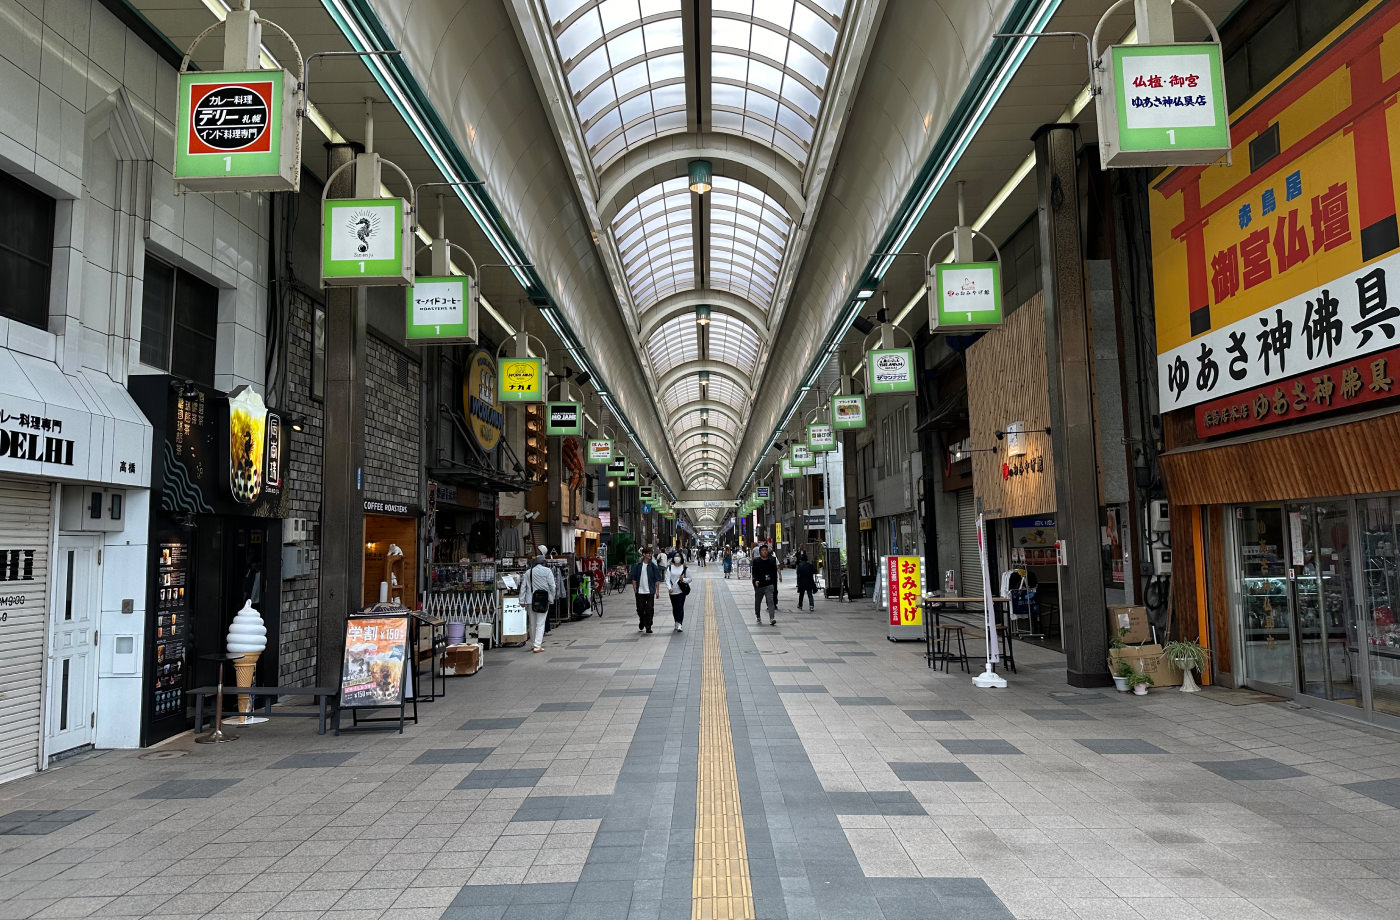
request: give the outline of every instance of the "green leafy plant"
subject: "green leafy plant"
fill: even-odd
[[[1163,651],[1164,656],[1181,666],[1185,664],[1188,668],[1204,671],[1207,658],[1207,652],[1200,644],[1192,640],[1176,640],[1166,644]]]
[[[1143,685],[1154,686],[1154,679],[1148,674],[1134,670],[1133,675],[1127,679],[1130,686],[1135,687]]]
[[[1128,627],[1120,627],[1114,634],[1110,635],[1109,642],[1110,648],[1115,649],[1126,648],[1125,636],[1131,631]]]
[[[1137,672],[1131,663],[1124,661],[1119,661],[1116,673],[1119,677],[1130,680]]]

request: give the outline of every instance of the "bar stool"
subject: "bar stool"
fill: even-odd
[[[1012,637],[1005,624],[998,624],[996,630],[1000,646],[1002,659],[1013,673],[1016,673]]]
[[[213,653],[201,655],[201,660],[217,663],[218,671],[215,717],[212,731],[194,739],[196,743],[224,743],[237,740],[238,736],[231,733],[225,733],[222,728],[225,662],[238,660],[244,657],[242,653]]]
[[[943,671],[948,672],[950,662],[959,662],[964,672],[970,673],[969,662],[965,640],[965,627],[960,624],[942,624],[938,625],[939,637],[938,644],[942,650],[936,653],[943,663]],[[958,653],[954,654],[952,650],[952,644],[956,638]]]

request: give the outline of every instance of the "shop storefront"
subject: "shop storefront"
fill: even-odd
[[[1387,276],[1400,269],[1396,186],[1391,172],[1400,134],[1387,109],[1396,67],[1382,52],[1400,39],[1400,5],[1372,2],[1303,55],[1300,66],[1239,105],[1233,126],[1234,166],[1226,168],[1182,168],[1160,176],[1150,193],[1159,386],[1166,451],[1160,459],[1169,499],[1170,543],[1157,549],[1153,566],[1170,574],[1176,616],[1210,647],[1217,682],[1257,687],[1316,706],[1400,727],[1400,634],[1395,621],[1400,468],[1392,461],[1400,436],[1396,373],[1400,368],[1400,308],[1389,302]],[[1253,140],[1271,134],[1290,140],[1265,158]]]
[[[362,603],[366,606],[376,603],[396,603],[414,610],[418,605],[419,542],[417,533],[422,509],[413,505],[375,500],[364,500],[364,554]]]
[[[282,514],[287,487],[285,458],[292,433],[276,413],[267,411],[259,394],[244,386],[227,393],[162,375],[131,378],[130,391],[154,428],[153,486],[147,582],[142,745],[149,745],[186,730],[193,716],[187,690],[217,681],[217,666],[201,657],[223,652],[229,623],[246,600],[261,613],[267,632],[267,648],[260,658],[258,676],[279,674]]]

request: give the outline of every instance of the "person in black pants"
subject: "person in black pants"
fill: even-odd
[[[816,567],[810,562],[805,552],[799,554],[796,570],[796,577],[798,596],[797,609],[801,609],[804,596],[808,599],[808,610],[814,610],[814,599],[816,587]]]
[[[645,547],[640,562],[633,565],[631,571],[631,580],[635,596],[640,630],[651,634],[654,615],[654,602],[658,587],[662,580],[661,572],[652,560],[652,552],[650,547]]]
[[[751,574],[755,591],[755,615],[757,623],[762,624],[761,609],[762,603],[766,599],[768,608],[770,625],[776,625],[776,597],[778,577],[777,562],[766,543],[760,547],[759,558],[752,561]]]

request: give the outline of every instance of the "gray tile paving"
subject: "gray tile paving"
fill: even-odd
[[[490,747],[472,747],[453,749],[431,749],[422,753],[411,762],[414,764],[446,764],[479,763],[485,760],[496,748]]]
[[[769,665],[768,670],[772,673],[793,673],[810,672],[811,668],[805,665],[781,666]]]
[[[1078,743],[1098,754],[1167,754],[1165,750],[1156,745],[1141,739],[1121,738],[1104,738],[1102,739],[1076,739]]]
[[[1075,709],[1027,709],[1022,712],[1039,721],[1097,721],[1096,717]]]
[[[551,656],[548,660],[552,663],[568,663],[585,662],[589,661],[589,656],[577,656],[567,655],[565,656]]]
[[[472,719],[460,726],[460,730],[467,731],[513,730],[522,726],[526,720],[522,717],[499,717],[495,718],[480,718]]]
[[[834,701],[841,705],[848,706],[892,706],[895,704],[891,700],[886,697],[880,696],[833,696]]]
[[[839,657],[826,657],[824,658],[803,658],[802,660],[807,664],[844,664],[846,659]]]
[[[1302,771],[1270,758],[1247,758],[1249,759],[1218,761],[1194,761],[1197,765],[1227,779],[1241,781],[1255,781],[1274,780],[1298,777],[1306,775]]]
[[[271,765],[269,769],[320,769],[337,767],[345,763],[355,756],[355,752],[308,752],[289,755]]]
[[[19,809],[0,816],[0,835],[31,836],[46,835],[65,828],[98,812],[92,810],[66,809],[43,810],[39,809]]]
[[[646,696],[653,692],[648,688],[612,688],[601,691],[600,697]]]
[[[584,701],[566,701],[562,702],[548,702],[539,704],[534,710],[538,713],[579,712],[586,712],[592,708],[593,703]]]
[[[950,709],[933,710],[928,708],[918,710],[904,710],[905,714],[915,721],[928,722],[951,721],[972,721],[972,717],[962,710]]]
[[[900,780],[907,782],[980,782],[975,772],[964,764],[956,762],[891,762],[889,766]]]
[[[1022,751],[1007,741],[999,739],[949,739],[938,742],[952,754],[961,755],[1021,755]]]
[[[605,662],[603,663],[593,662],[579,665],[579,669],[614,669],[621,666],[622,662]]]
[[[240,779],[197,778],[199,779],[170,779],[137,795],[137,799],[161,799],[165,800],[180,799],[209,798],[237,784]]]
[[[777,693],[827,693],[828,691],[825,686],[817,684],[803,685],[794,684],[792,685],[779,685],[774,688]]]
[[[526,769],[477,769],[468,774],[455,788],[462,790],[471,789],[522,788],[535,786],[545,773],[544,768],[530,768]]]
[[[1343,784],[1343,788],[1350,790],[1396,808],[1400,808],[1400,779],[1395,780],[1374,780]]]

